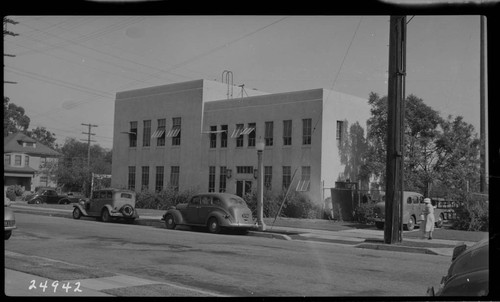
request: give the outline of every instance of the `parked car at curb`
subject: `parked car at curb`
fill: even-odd
[[[251,211],[244,200],[236,195],[225,193],[204,193],[195,195],[186,203],[181,204],[168,208],[161,220],[164,220],[167,229],[175,229],[177,225],[198,226],[207,227],[208,231],[212,233],[220,233],[222,229],[227,228],[234,229],[245,232],[256,227]]]
[[[74,203],[78,202],[83,195],[79,195],[75,193],[71,192],[67,194],[60,194],[54,189],[43,189],[34,194],[31,195],[26,198],[27,204],[40,204],[44,203],[49,204],[67,204]]]
[[[424,198],[422,194],[416,192],[404,191],[403,194],[403,225],[404,229],[409,231],[413,230],[417,222],[417,220],[420,215],[425,207]],[[385,196],[383,196],[383,201],[376,203],[374,210],[374,218],[375,224],[378,229],[383,229],[385,220]],[[444,218],[443,211],[439,209],[435,209],[434,213],[435,217],[435,226],[439,228],[443,226],[444,222]]]
[[[130,223],[139,217],[135,208],[136,198],[136,193],[132,191],[119,189],[108,188],[94,191],[90,199],[82,200],[78,203],[74,205],[73,216],[74,219],[79,219],[83,216],[88,217],[95,217],[104,222],[108,222],[115,219],[124,219],[125,221]]]
[[[7,240],[11,237],[12,233],[12,231],[17,228],[16,227],[15,216],[13,211],[10,207],[11,202],[10,199],[6,197],[5,189],[4,191],[4,234],[5,240]]]
[[[430,296],[486,296],[489,292],[489,239],[487,238],[469,248],[464,244],[459,245],[454,248],[452,259],[452,263],[448,271],[447,275],[442,278],[439,289],[436,293],[434,287],[429,287],[426,293]]]

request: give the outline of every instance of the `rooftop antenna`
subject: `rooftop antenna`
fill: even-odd
[[[246,94],[248,98],[248,96],[249,96],[247,92],[245,91],[244,87],[245,85],[243,84],[238,86],[239,87],[241,87],[241,98],[245,97],[244,96],[244,94]]]
[[[226,81],[225,82],[227,85],[227,98],[233,98],[233,75],[232,71],[226,70],[225,69],[222,73],[222,82]]]

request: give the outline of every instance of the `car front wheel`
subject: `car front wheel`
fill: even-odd
[[[79,208],[75,207],[74,211],[73,212],[73,218],[76,219],[80,219],[82,215],[82,214]]]
[[[209,219],[208,224],[208,228],[209,232],[216,234],[221,232],[220,231],[221,229],[219,224],[217,218],[213,217]]]
[[[42,200],[38,198],[36,199],[35,199],[33,203],[36,204],[41,204],[42,202]]]
[[[107,208],[104,208],[102,211],[101,216],[101,220],[104,222],[109,222],[110,220],[110,216],[109,212]]]
[[[174,218],[171,214],[167,214],[165,218],[165,224],[167,229],[175,229],[176,226]]]
[[[11,237],[12,233],[12,231],[5,231],[5,240],[7,240]]]

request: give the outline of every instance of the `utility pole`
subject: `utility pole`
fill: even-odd
[[[90,124],[86,124],[82,123],[81,125],[86,126],[88,126],[88,133],[82,132],[82,134],[87,134],[88,136],[87,143],[88,141],[88,146],[87,163],[88,168],[90,171],[90,143],[92,142],[96,142],[93,140],[91,140],[91,135],[95,135],[96,134],[91,132],[91,127],[99,127],[96,125]],[[80,140],[84,141],[86,140],[82,139]]]
[[[480,193],[484,193],[486,190],[486,178],[487,172],[486,157],[486,153],[487,147],[485,130],[486,132],[486,120],[485,122],[486,114],[485,95],[486,91],[485,84],[485,76],[485,16],[480,16],[480,139],[481,143],[480,148]]]
[[[6,35],[13,36],[18,36],[19,34],[12,32],[7,29],[7,24],[17,24],[19,23],[15,21],[5,17],[3,19],[3,31],[4,39]],[[17,82],[9,81],[5,81],[4,79],[4,83],[11,84],[17,84]],[[15,55],[9,54],[4,54],[4,56],[11,57],[15,57]],[[5,65],[4,66],[5,68]]]
[[[386,173],[386,188],[384,242],[388,244],[399,243],[402,241],[402,214],[403,180],[404,138],[404,116],[405,112],[404,87],[404,79],[406,67],[405,57],[406,47],[406,16],[390,16],[389,56],[388,103],[387,150]]]

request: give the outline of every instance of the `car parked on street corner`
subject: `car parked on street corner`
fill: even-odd
[[[16,227],[15,216],[13,211],[10,207],[11,202],[9,198],[6,197],[6,190],[4,190],[4,234],[5,240],[7,240],[11,237],[12,233],[12,231],[17,228]]]
[[[468,248],[465,244],[458,245],[454,249],[452,259],[452,264],[448,270],[447,275],[442,278],[439,289],[436,293],[434,287],[429,287],[426,293],[430,296],[486,296],[489,292],[489,239],[487,238]]]
[[[40,204],[44,203],[49,204],[68,204],[78,202],[83,195],[76,195],[72,192],[69,194],[60,194],[54,189],[43,189],[27,197],[26,200],[28,204]]]
[[[422,194],[416,192],[404,191],[403,194],[403,226],[405,230],[412,231],[414,228],[418,220],[417,219],[423,211],[425,207],[424,198]],[[375,224],[378,229],[383,229],[385,220],[385,196],[383,196],[381,201],[376,203],[374,210],[374,220]],[[435,217],[435,225],[439,228],[443,226],[444,222],[444,218],[443,211],[439,209],[435,209],[434,213]]]
[[[212,233],[220,233],[223,228],[235,229],[245,233],[249,230],[257,227],[256,223],[253,218],[252,213],[243,199],[236,195],[225,193],[204,193],[195,195],[186,203],[179,204],[168,208],[161,220],[164,220],[167,229],[175,229],[177,225],[198,226],[207,227],[208,231]]]
[[[74,205],[73,216],[74,219],[79,219],[83,216],[88,217],[96,217],[104,222],[108,222],[114,219],[120,218],[130,223],[139,217],[135,208],[136,198],[136,193],[132,191],[119,189],[107,188],[109,189],[102,189],[93,191],[90,199],[82,200],[78,203]]]

